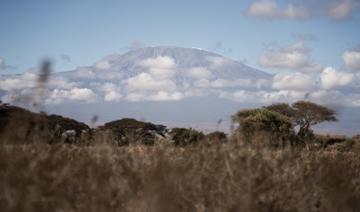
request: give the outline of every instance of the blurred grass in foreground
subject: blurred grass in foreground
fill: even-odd
[[[262,148],[244,145],[239,140],[223,144],[202,145],[175,147],[165,142],[149,146],[137,145],[120,147],[104,144],[99,144],[90,146],[33,144],[21,145],[0,145],[0,211],[202,211],[360,211],[360,155],[358,151],[340,151],[335,149],[307,150]]]

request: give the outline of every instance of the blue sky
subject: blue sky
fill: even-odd
[[[207,1],[203,0],[193,1],[187,0],[179,1],[97,0],[66,0],[56,1],[34,0],[0,0],[0,58],[6,62],[6,67],[1,70],[2,74],[20,73],[38,65],[39,60],[45,57],[56,61],[56,71],[72,70],[78,66],[90,65],[109,54],[126,52],[134,44],[140,44],[144,46],[163,46],[198,47],[213,51],[234,59],[245,61],[251,66],[272,72],[278,71],[278,67],[263,65],[259,64],[259,57],[265,48],[281,49],[301,41],[309,50],[308,55],[309,59],[325,66],[332,66],[338,69],[343,69],[342,53],[356,47],[360,44],[360,18],[358,1],[353,0],[317,1]],[[328,8],[335,4],[349,1],[352,7],[345,16],[333,17],[327,13]],[[312,14],[304,17],[277,15],[278,11],[285,11],[289,4],[293,5],[297,8],[305,8]],[[258,2],[263,3],[275,3],[277,7],[275,12],[265,13],[249,12],[251,6]]]

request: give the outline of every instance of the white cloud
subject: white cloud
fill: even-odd
[[[48,88],[52,89],[53,88],[69,89],[74,87],[78,85],[78,83],[74,82],[70,82],[67,78],[59,76],[53,76],[50,80],[48,84]]]
[[[121,100],[122,96],[121,94],[116,91],[110,91],[106,93],[104,97],[104,100],[109,102],[113,101],[117,101]]]
[[[160,57],[153,58],[149,58],[145,60],[144,60],[139,64],[145,67],[151,68],[166,69],[172,69],[176,67],[176,65],[174,59],[170,57],[166,56],[158,56]]]
[[[161,90],[160,91],[153,93],[147,93],[149,94],[141,93],[129,93],[125,98],[126,100],[134,102],[143,101],[176,101],[180,100],[184,98],[184,95],[181,93],[176,91],[174,92],[169,92]]]
[[[331,18],[339,20],[348,18],[352,16],[353,11],[359,7],[359,2],[357,2],[354,0],[338,0],[328,8],[327,12],[328,14]]]
[[[209,56],[205,58],[207,59],[207,60],[212,63],[213,67],[219,67],[227,64],[230,63],[230,60],[227,59],[219,56]]]
[[[110,68],[111,67],[111,63],[110,65],[109,61],[105,60],[104,61],[100,61],[95,64],[95,68],[99,70],[105,70]]]
[[[303,91],[310,91],[314,89],[315,87],[315,83],[312,77],[303,73],[297,72],[296,73],[286,74],[278,74],[274,76],[273,81],[272,87],[275,89],[282,90]]]
[[[350,84],[353,80],[354,76],[353,74],[343,72],[339,72],[332,68],[332,67],[328,67],[320,74],[321,84],[324,89],[331,89],[337,87],[345,86]]]
[[[176,101],[181,100],[184,96],[183,94],[179,92],[169,93],[165,91],[160,91],[156,93],[156,94],[149,97],[148,100],[157,101]]]
[[[298,89],[296,88],[302,88],[301,85],[295,86],[296,85],[280,87],[283,89],[271,90],[273,89],[259,90],[253,90],[242,89],[231,92],[226,90],[219,90],[219,97],[228,99],[234,101],[258,104],[267,104],[275,102],[292,102],[300,100],[307,100],[315,102],[322,104],[329,104],[347,106],[359,106],[360,100],[360,95],[355,92],[342,92],[335,89],[338,86],[348,85],[349,81],[341,75],[339,78],[344,78],[336,82],[336,87],[331,87],[334,89],[323,89],[317,86],[314,86],[314,82],[309,85],[313,87],[310,89]],[[289,81],[288,85],[292,84]],[[295,80],[289,80],[294,82]]]
[[[94,101],[96,99],[96,95],[95,94],[91,89],[87,88],[74,88],[69,91],[69,99],[73,100],[86,101]]]
[[[69,90],[59,89],[54,89],[50,94],[50,96],[48,100],[48,103],[60,103],[64,101],[65,100],[72,100],[79,101],[92,102],[96,100],[96,95],[91,89],[87,88],[78,88],[76,87]]]
[[[113,83],[107,83],[109,82],[105,83],[100,87],[100,91],[101,90],[105,92],[104,99],[104,100],[109,102],[114,101],[118,101],[122,99],[122,95],[119,92],[119,90],[117,86]]]
[[[191,77],[195,79],[206,79],[210,77],[211,77],[211,72],[205,68],[201,67],[195,67],[190,69],[189,68],[188,75]]]
[[[357,101],[360,99],[358,94],[350,93],[343,93],[337,90],[333,89],[331,90],[321,90],[314,92],[309,95],[309,100],[312,101],[322,104],[329,104],[341,106],[356,107],[360,106]]]
[[[296,70],[298,71],[306,73],[312,73],[321,71],[323,68],[323,66],[321,64],[313,62],[309,62],[307,65]]]
[[[87,67],[78,67],[74,73],[72,74],[72,78],[87,79],[92,79],[97,78],[97,76],[91,68]],[[106,73],[105,71],[104,73]]]
[[[140,65],[149,69],[149,73],[155,78],[161,79],[165,79],[172,78],[176,73],[176,64],[173,58],[166,56],[158,56],[160,57],[146,59],[140,62]]]
[[[231,80],[219,78],[218,79],[212,80],[205,79],[201,79],[194,81],[193,85],[196,87],[201,88],[214,88],[218,89],[233,88],[237,87],[240,88],[249,88],[253,87],[255,88],[261,86],[262,82],[257,82],[255,83],[251,81],[253,80],[247,79],[239,79]]]
[[[8,78],[0,79],[0,89],[8,91],[14,90],[18,90],[35,87],[36,79],[37,81],[37,76],[35,73],[31,72],[27,72],[19,76],[15,76]]]
[[[303,7],[294,6],[293,4],[288,4],[286,8],[280,8],[276,1],[274,0],[258,0],[251,4],[249,8],[247,10],[247,14],[250,16],[261,18],[274,19],[302,19],[309,18],[311,15],[309,10]]]
[[[9,78],[0,79],[0,89],[8,92],[7,97],[10,102],[17,101],[21,99],[28,101],[23,104],[28,104],[32,101],[38,98],[37,87],[37,81],[38,75],[34,72],[26,72],[22,75],[7,77]],[[75,87],[78,83],[68,81],[65,77],[55,75],[52,77],[47,85],[47,89],[49,90],[49,99],[46,101],[49,103],[57,103],[61,102],[66,99],[71,100],[75,100],[86,101],[95,100],[95,95],[92,91],[88,89],[78,88]]]
[[[106,82],[106,84],[105,82],[102,86],[101,84],[100,90],[105,91],[103,92],[107,92],[117,90],[117,86],[113,83]]]
[[[223,88],[240,87],[245,88],[256,87],[256,83],[255,85],[250,79],[239,79],[231,80],[223,79],[219,78],[211,82],[211,87],[218,88]]]
[[[145,98],[144,94],[140,93],[130,93],[126,95],[125,99],[128,101],[135,102],[140,101],[145,99]]]
[[[267,67],[279,68],[290,69],[296,69],[300,67],[306,66],[307,62],[308,59],[306,54],[299,52],[282,52],[266,51],[261,54],[260,59],[259,61],[262,66]]]
[[[298,42],[286,47],[276,50],[266,50],[262,52],[259,59],[259,63],[264,67],[276,68],[290,70],[294,70],[304,72],[315,72],[321,70],[321,65],[313,62],[310,59],[309,52],[310,54],[310,49],[305,46],[303,42]]]
[[[114,81],[118,80],[123,79],[123,73],[119,71],[112,71],[108,70],[100,74],[96,75],[96,78],[105,80],[110,81]]]
[[[223,79],[219,79],[221,78],[217,79],[211,82],[211,86],[217,88],[234,87],[235,85],[235,87],[241,84],[241,83],[242,82],[238,83],[234,81]],[[247,84],[246,81],[245,83]]]
[[[201,79],[194,81],[194,83],[193,83],[195,87],[204,88],[210,87],[211,86],[211,82],[207,79]]]
[[[219,97],[222,98],[228,99],[232,101],[243,102],[241,103],[263,104],[269,104],[275,102],[290,102],[296,100],[304,99],[307,94],[306,92],[300,91],[289,91],[285,90],[275,91],[255,91],[241,90],[237,90],[233,92],[224,92],[220,93]]]
[[[167,69],[155,68],[151,68],[149,72],[153,77],[160,79],[166,79],[171,78],[175,75],[176,71],[177,70],[171,69]]]
[[[347,51],[343,53],[342,57],[345,64],[347,68],[351,70],[360,71],[360,50],[353,50],[351,51]]]
[[[127,89],[132,91],[136,90],[141,91],[153,91],[166,90],[170,91],[176,89],[176,85],[173,81],[166,79],[160,80],[153,78],[150,74],[146,73],[141,73],[127,80],[126,81],[126,87]]]
[[[22,89],[28,87],[30,88],[34,86],[32,85],[35,83],[26,84],[22,84],[23,81],[21,79],[17,78],[9,78],[1,80],[0,81],[0,89],[8,91],[19,89]]]

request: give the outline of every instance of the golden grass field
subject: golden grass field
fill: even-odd
[[[0,145],[0,211],[168,211],[256,211],[329,211],[360,211],[360,155],[358,140],[352,149],[345,150],[336,148],[318,149],[305,149],[287,148],[277,149],[244,144],[240,139],[234,139],[224,144],[218,143],[177,147],[163,141],[152,146],[134,145],[120,147],[107,144],[86,145],[46,144],[21,144],[17,145],[5,144]]]

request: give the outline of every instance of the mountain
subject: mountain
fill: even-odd
[[[154,59],[164,57],[172,59],[176,66],[171,66],[167,60],[161,62],[165,63],[169,64],[148,64],[148,65],[176,68],[178,70],[177,75],[184,75],[184,70],[196,67],[201,67],[210,70],[219,78],[241,78],[245,79],[256,78],[268,78],[270,75],[265,72],[252,68],[238,61],[232,60],[218,54],[196,48],[165,47],[148,47],[134,50],[133,50],[121,55],[117,54],[111,55],[104,58],[91,67],[87,67],[94,71],[101,71],[105,70],[108,72],[121,72],[128,77],[146,71],[147,65],[142,63],[150,58]],[[74,71],[70,71],[65,74],[70,76]],[[85,69],[74,70],[80,72],[87,68],[83,67]]]
[[[49,84],[54,89],[48,100],[49,103],[56,103],[71,100],[98,101],[114,102],[121,101],[139,102],[142,101],[175,101],[193,97],[206,96],[214,96],[225,95],[226,92],[234,92],[240,88],[252,91],[271,86],[272,75],[250,67],[240,62],[229,59],[217,54],[203,50],[194,48],[164,47],[149,47],[131,51],[122,55],[116,54],[108,56],[97,62],[93,66],[80,67],[72,71],[56,73],[53,77],[53,82]],[[69,87],[74,89],[69,91]]]
[[[131,51],[122,55],[115,54],[106,57],[91,66],[85,67],[80,67],[75,70],[67,72],[59,73],[55,76],[77,87],[86,87],[93,91],[105,101],[141,101],[145,100],[156,101],[178,100],[194,96],[202,96],[216,93],[219,94],[219,88],[229,90],[240,87],[253,90],[263,86],[271,79],[271,75],[262,71],[255,69],[241,63],[204,50],[193,48],[163,47],[149,47]]]

